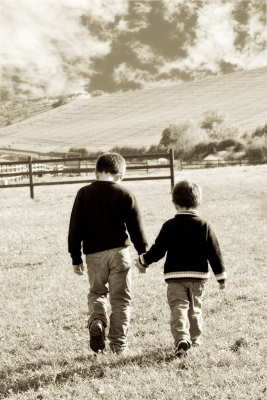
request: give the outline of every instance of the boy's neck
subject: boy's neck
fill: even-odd
[[[121,181],[121,176],[118,174],[114,174],[103,172],[96,172],[96,178],[98,181],[111,182],[117,183]]]

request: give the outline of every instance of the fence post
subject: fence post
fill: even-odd
[[[175,181],[174,164],[174,153],[173,149],[170,149],[169,153],[170,163],[170,168],[171,184],[171,191],[173,190]]]
[[[28,164],[29,174],[29,180],[30,192],[30,196],[32,200],[34,197],[34,186],[33,182],[32,165],[32,158],[31,155],[28,159],[29,165]]]

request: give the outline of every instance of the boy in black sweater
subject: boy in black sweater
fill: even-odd
[[[176,356],[184,355],[191,345],[197,346],[201,343],[202,325],[202,300],[205,284],[209,275],[209,263],[222,290],[224,289],[226,274],[224,265],[218,241],[215,234],[208,223],[198,216],[196,209],[201,201],[201,190],[197,184],[187,181],[181,181],[175,185],[172,195],[172,199],[177,212],[176,216],[164,223],[154,243],[148,252],[139,256],[136,265],[140,272],[145,272],[148,265],[161,259],[167,254],[164,269],[164,276],[167,283],[167,296],[171,314],[171,331],[174,338]]]
[[[88,296],[89,318],[88,324],[90,337],[90,346],[93,351],[97,352],[105,350],[105,329],[108,323],[108,318],[106,309],[108,292],[111,307],[111,311],[108,336],[111,350],[115,353],[120,353],[125,349],[127,342],[127,333],[130,319],[131,287],[131,272],[130,268],[132,263],[129,250],[130,238],[139,255],[146,251],[147,243],[143,231],[139,209],[134,195],[128,190],[119,184],[125,174],[126,166],[124,158],[116,153],[105,153],[99,157],[96,163],[96,181],[79,189],[72,210],[69,229],[68,246],[74,268],[74,272],[81,275],[84,269],[81,253],[81,244],[86,258],[90,289]]]

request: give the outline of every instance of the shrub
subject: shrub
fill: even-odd
[[[151,145],[147,150],[147,154],[151,154],[155,153],[153,154],[159,153],[166,152],[166,148],[164,146],[160,145]]]
[[[221,124],[223,123],[225,119],[225,115],[216,110],[208,110],[210,111],[206,111],[203,115],[203,118],[200,124],[201,129],[207,130],[208,131],[212,131],[216,126]]]
[[[56,108],[66,104],[68,103],[68,99],[67,101],[66,97],[62,96],[60,96],[55,102],[51,104],[52,109],[53,108]]]
[[[261,127],[257,127],[255,131],[253,132],[251,136],[254,137],[261,137],[266,135],[267,137],[267,124],[265,124],[265,125]]]
[[[262,146],[256,145],[251,145],[251,146],[247,148],[246,155],[246,156],[250,162],[263,162],[267,157],[267,148]]]
[[[69,153],[74,153],[82,157],[87,157],[89,154],[87,149],[85,148],[77,148],[73,147],[69,149]]]
[[[240,136],[240,133],[237,127],[230,125],[226,123],[222,123],[222,124],[214,126],[214,128],[208,132],[209,138],[213,140],[223,140],[228,139],[235,138]]]
[[[202,141],[206,139],[206,133],[191,121],[185,121],[178,124],[172,124],[162,132],[162,136],[159,145],[168,149],[173,148],[177,156],[182,157],[186,153],[191,150],[193,146]]]
[[[118,147],[120,146],[115,146],[109,151],[114,152],[116,152],[124,156],[139,155],[147,154],[146,153],[146,148],[144,147],[139,148],[126,146]]]
[[[159,145],[164,147],[168,148],[173,145],[175,145],[177,136],[176,131],[176,125],[172,124],[168,126],[170,127],[164,129],[162,133],[161,139]]]
[[[197,144],[188,152],[188,153],[184,155],[184,159],[189,160],[201,160],[203,159],[210,154],[215,154],[217,150],[217,142],[201,142]]]
[[[218,141],[217,147],[217,151],[223,151],[229,148],[230,147],[232,147],[234,151],[240,151],[244,149],[244,144],[241,142],[234,139],[228,138],[230,139],[225,139],[219,142]]]
[[[243,142],[237,141],[236,142],[236,143],[234,147],[234,151],[236,152],[240,152],[244,150],[245,148],[245,144]]]

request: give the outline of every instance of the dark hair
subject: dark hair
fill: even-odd
[[[177,183],[174,187],[172,194],[172,199],[174,203],[175,204],[181,207],[192,208],[196,208],[200,205],[201,199],[201,190],[199,185],[195,183],[185,180]]]
[[[116,153],[105,153],[101,155],[97,158],[96,165],[96,172],[104,172],[109,173],[114,175],[119,174],[124,175],[126,168],[126,164],[125,160],[120,154]]]

